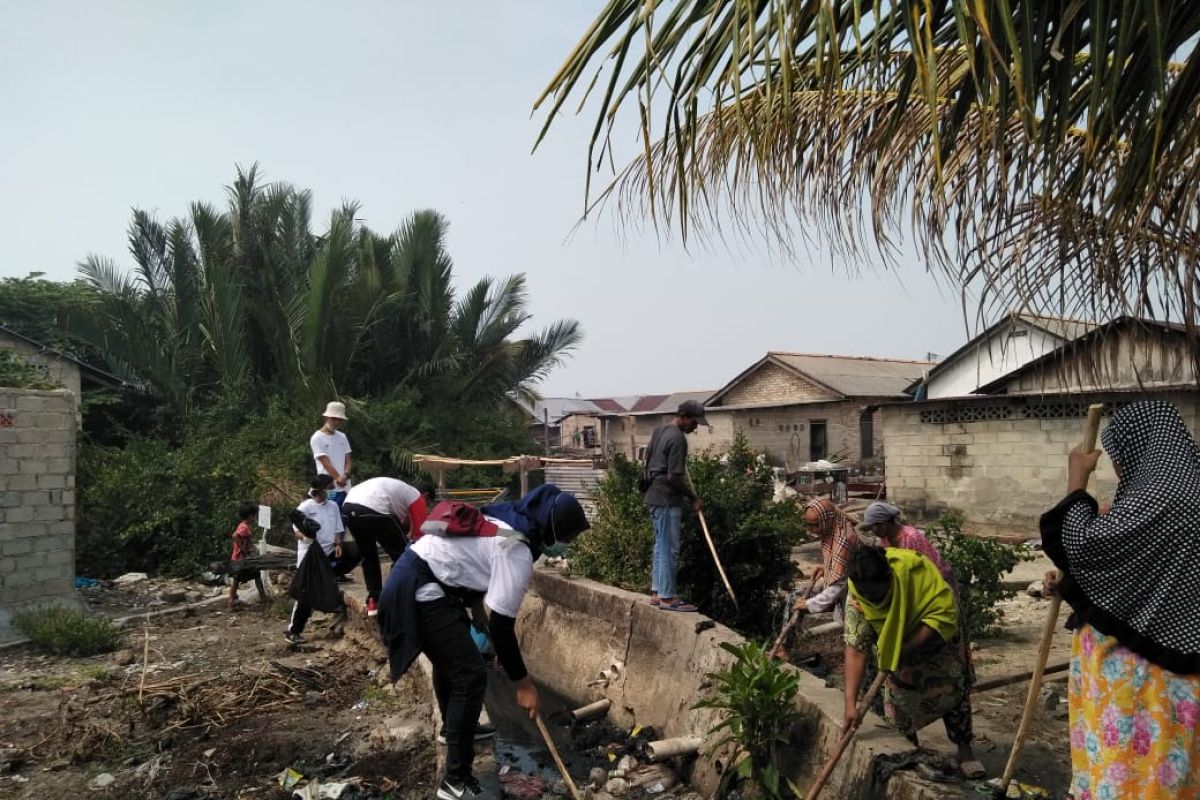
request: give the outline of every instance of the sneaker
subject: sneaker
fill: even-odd
[[[482,741],[494,738],[497,734],[497,729],[493,725],[486,723],[478,723],[474,738],[475,741]],[[445,734],[444,729],[438,732],[436,739],[437,743],[444,745],[446,744]]]
[[[367,615],[369,618],[376,617],[378,613],[378,603],[377,599],[373,597],[369,597],[366,602]]]
[[[284,635],[285,641],[292,645],[297,645],[306,643],[306,639],[302,635],[298,634],[292,633],[290,629],[286,629]]]
[[[436,796],[437,800],[474,800],[483,794],[482,789],[478,781],[471,777],[459,784],[455,784],[449,779],[443,780],[437,789]]]

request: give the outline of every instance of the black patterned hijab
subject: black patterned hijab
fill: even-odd
[[[1129,404],[1113,416],[1101,439],[1104,447],[1121,472],[1110,512],[1099,516],[1093,503],[1064,501],[1061,525],[1061,546],[1069,576],[1086,601],[1081,614],[1083,619],[1166,669],[1181,673],[1200,673],[1200,450],[1172,403],[1156,401]]]

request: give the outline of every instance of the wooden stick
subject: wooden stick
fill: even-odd
[[[149,632],[148,627],[149,617],[148,614],[144,626],[144,640],[143,661],[140,682],[138,699],[139,705],[142,701],[147,673],[149,650]]]
[[[560,756],[549,732],[539,714],[534,716],[534,720],[563,779],[574,800],[581,800],[580,794]]]
[[[888,673],[880,671],[876,675],[857,707],[857,720],[853,725],[844,730],[836,748],[820,774],[806,795],[804,800],[816,800],[831,776],[845,750],[853,738],[865,715],[879,691]]]
[[[735,608],[740,614],[740,605],[724,569],[717,552],[714,542],[707,525],[706,518],[702,510],[698,514],[698,515],[705,538],[721,578],[735,606]]]
[[[800,619],[802,612],[793,609],[776,639],[773,646],[769,652],[770,656],[773,658],[785,641]],[[815,581],[810,581],[808,586],[803,596],[806,600],[812,596]]]
[[[971,693],[978,693],[1004,687],[1030,679],[1033,675],[1033,671],[1028,671],[999,677],[978,683],[971,688]],[[1043,677],[1069,670],[1070,661],[1066,661],[1047,666],[1043,671]]]
[[[1015,772],[1016,764],[1028,733],[1057,623],[1062,601],[1059,594],[1055,593],[1051,601],[1043,628],[1041,640],[1022,715],[1005,770],[995,793],[999,797],[1004,797]],[[1103,407],[1098,404],[1089,405],[1081,447],[1089,452],[1095,449]]]

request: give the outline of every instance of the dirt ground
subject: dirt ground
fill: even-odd
[[[74,659],[43,656],[24,646],[0,650],[0,796],[17,800],[53,800],[78,797],[195,800],[202,798],[291,798],[279,785],[278,774],[289,767],[320,781],[352,781],[356,787],[344,797],[405,799],[430,796],[435,760],[428,722],[429,703],[411,678],[387,687],[380,655],[352,639],[334,637],[319,613],[309,625],[307,646],[289,647],[282,639],[287,604],[276,601],[231,614],[221,604],[154,618],[127,629],[123,651],[92,658]],[[149,584],[117,590],[84,590],[80,595],[111,617],[148,611],[162,589]],[[196,585],[185,589],[209,597],[213,589]]]
[[[1002,632],[999,636],[974,642],[972,650],[978,683],[1032,670],[1050,601],[1030,596],[1023,590],[1053,567],[1047,558],[1039,554],[1034,560],[1018,564],[1005,582],[1022,590],[1013,598],[998,605],[1003,614]],[[1018,764],[1016,779],[1052,791],[1057,797],[1067,790],[1071,773],[1064,673],[1047,677],[1027,741]],[[1029,684],[1021,683],[972,695],[976,754],[992,778],[1002,774],[1021,715]],[[841,633],[792,641],[793,661],[811,666],[806,657],[819,655],[817,674],[822,674],[830,685],[842,686],[842,646]],[[943,754],[954,754],[954,745],[948,740],[941,725],[934,724],[919,732],[922,746]],[[1062,613],[1047,664],[1053,665],[1070,659],[1071,634],[1062,627],[1067,615]],[[795,552],[795,560],[806,573],[816,566],[818,557],[810,545]],[[876,716],[867,720],[884,725]]]

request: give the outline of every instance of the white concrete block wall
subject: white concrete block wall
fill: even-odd
[[[884,406],[880,418],[887,454],[886,478],[888,498],[914,520],[929,521],[948,511],[962,516],[973,533],[1036,538],[1038,517],[1065,496],[1067,453],[1081,441],[1083,417],[1044,419],[1013,419],[942,423],[921,423],[921,411],[1011,402],[1000,396],[984,400],[932,402]],[[1193,392],[1153,395],[1174,402],[1195,435],[1200,429],[1200,394]],[[1105,503],[1116,487],[1116,477],[1110,461],[1103,457],[1089,489]],[[1129,394],[1071,396],[1063,399],[1083,402],[1128,402],[1136,398]]]
[[[14,611],[42,604],[74,601],[75,492],[75,458],[76,410],[75,396],[67,391],[37,391],[0,388],[0,639],[4,637]]]

